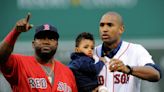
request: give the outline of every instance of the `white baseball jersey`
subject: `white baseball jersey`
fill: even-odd
[[[107,67],[109,66],[107,62],[104,67],[102,69],[99,75],[99,79],[100,83],[104,83],[102,84],[107,87],[108,91],[109,92],[140,92],[141,79],[138,78],[134,76],[125,74],[120,72],[110,72],[109,68]],[[144,47],[138,44],[129,43],[129,42],[122,41],[121,47],[120,48],[116,54],[115,54],[113,58],[118,59],[120,59],[125,65],[134,66],[143,66],[148,63],[150,63],[154,64],[154,60],[153,62],[152,57],[147,51]],[[95,55],[99,57],[101,57],[102,49],[102,44],[96,47],[95,48]],[[110,61],[109,59],[108,62]]]

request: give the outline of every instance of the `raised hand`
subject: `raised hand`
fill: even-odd
[[[31,17],[31,13],[28,13],[26,17],[27,18],[20,19],[22,20],[17,21],[16,26],[16,30],[19,32],[25,32],[29,30],[33,27],[33,25],[29,23],[30,17]]]

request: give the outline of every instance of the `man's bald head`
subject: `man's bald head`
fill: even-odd
[[[117,22],[121,25],[123,25],[123,21],[122,17],[119,13],[115,12],[108,12],[104,14],[101,19],[108,16],[109,17],[110,17],[114,16],[117,20]]]

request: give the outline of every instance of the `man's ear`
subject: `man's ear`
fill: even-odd
[[[123,25],[121,26],[120,27],[120,32],[119,32],[121,36],[123,34],[124,30],[124,25]]]

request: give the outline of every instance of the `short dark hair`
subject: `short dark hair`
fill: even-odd
[[[78,47],[80,42],[84,39],[86,39],[90,40],[94,42],[94,38],[92,34],[87,32],[83,32],[79,34],[76,39],[75,46],[76,47]]]

